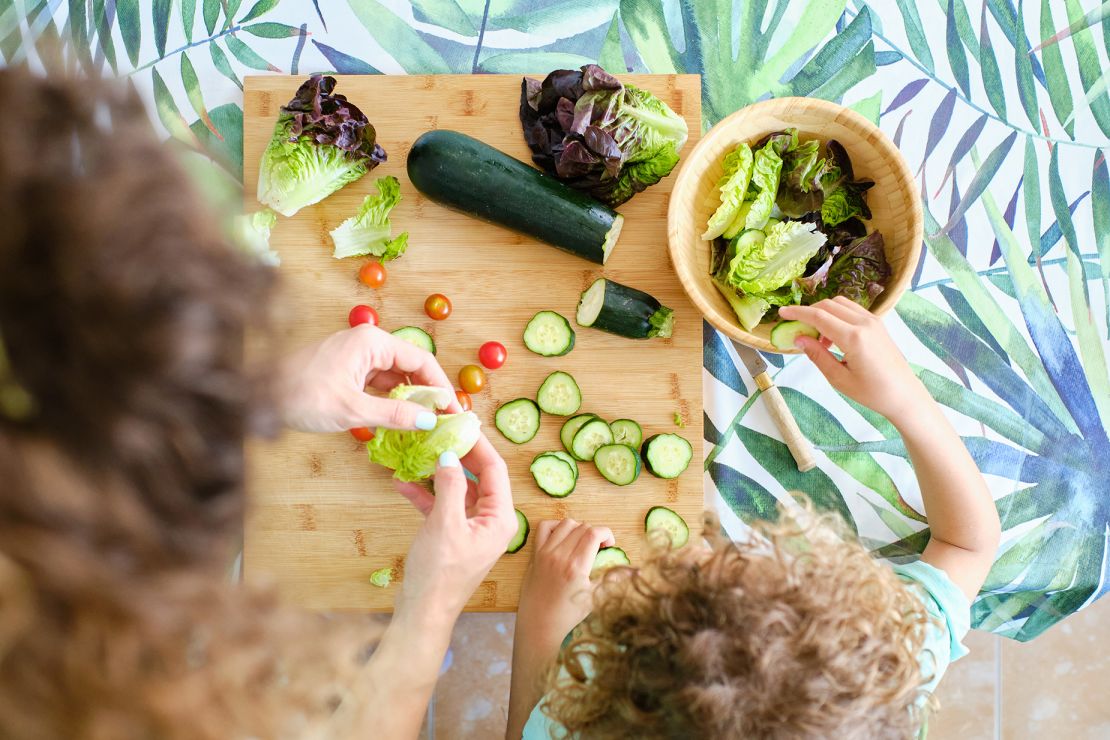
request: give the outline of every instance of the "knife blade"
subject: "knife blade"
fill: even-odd
[[[758,351],[751,347],[734,340],[733,344],[740,358],[751,375],[757,387],[761,390],[764,401],[772,417],[796,463],[799,471],[805,472],[817,466],[812,445],[799,428],[797,422],[781,394],[768,373],[766,361]]]

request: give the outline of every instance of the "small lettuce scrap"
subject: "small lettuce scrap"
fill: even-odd
[[[376,179],[377,195],[368,195],[362,203],[357,214],[346,220],[330,233],[334,244],[333,256],[337,259],[356,256],[372,255],[380,257],[383,263],[401,256],[407,247],[408,232],[404,232],[395,239],[391,239],[391,223],[389,217],[391,211],[401,199],[400,184],[396,177],[387,176]]]
[[[260,202],[288,218],[304,207],[318,202],[348,184],[357,180],[386,159],[386,152],[376,141],[376,131],[362,111],[340,94],[333,93],[336,83],[335,77],[314,75],[300,87],[291,101],[281,108],[271,140],[263,155],[259,171],[257,197]]]
[[[241,214],[234,218],[232,230],[235,244],[245,253],[255,257],[259,262],[271,266],[276,266],[280,264],[280,257],[277,252],[272,249],[269,243],[270,233],[277,220],[276,214],[271,209],[263,209],[250,214]]]
[[[406,431],[378,428],[373,439],[366,443],[370,461],[394,470],[394,477],[402,481],[411,482],[427,479],[434,474],[438,458],[444,451],[453,450],[460,458],[469,453],[479,439],[481,422],[477,415],[469,411],[456,414],[440,414],[435,429],[427,431],[416,430]],[[451,394],[447,389],[429,386],[399,385],[391,391],[390,398],[406,400],[434,409],[440,410],[449,406]]]
[[[622,83],[598,65],[588,64],[577,70],[554,70],[542,82],[527,77],[522,80],[519,116],[535,163],[570,186],[586,192],[609,206],[619,205],[669,174],[678,162],[678,154],[689,135],[686,121],[650,92]]]

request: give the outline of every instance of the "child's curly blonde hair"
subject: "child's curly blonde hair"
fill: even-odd
[[[912,738],[923,719],[921,689],[926,680],[918,661],[929,619],[922,602],[891,569],[874,560],[857,541],[836,536],[836,521],[806,513],[755,526],[757,536],[737,543],[723,538],[714,519],[706,518],[711,550],[655,548],[641,568],[617,568],[607,572],[595,595],[595,610],[564,649],[548,680],[552,688],[542,705],[543,711],[582,738]]]

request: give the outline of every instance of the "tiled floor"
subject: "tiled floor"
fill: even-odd
[[[1049,740],[1060,737],[1070,740],[1110,740],[1110,599],[1106,599],[1054,628],[1030,644],[1020,644],[983,633],[973,632],[966,642],[972,653],[952,666],[937,693],[940,711],[931,723],[930,740]],[[509,669],[514,621],[512,614],[465,614],[455,631],[450,658],[440,681],[426,727],[428,740],[493,739],[503,737],[509,685]]]

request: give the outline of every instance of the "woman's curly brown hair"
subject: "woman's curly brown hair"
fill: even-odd
[[[0,737],[25,740],[166,738],[299,737],[314,717],[327,714],[342,694],[338,680],[354,672],[362,645],[336,624],[281,608],[269,594],[232,587],[226,580],[243,514],[244,438],[272,418],[264,379],[245,370],[243,335],[264,312],[272,281],[270,271],[237,255],[215,224],[169,148],[156,139],[140,99],[124,85],[37,76],[17,67],[0,71],[0,96],[10,114],[0,148],[0,335],[7,358],[0,357],[0,381],[31,400],[0,412]]]
[[[910,738],[921,722],[920,698],[924,681],[918,661],[928,619],[923,604],[889,568],[875,561],[859,544],[833,534],[829,519],[805,513],[755,525],[756,537],[735,543],[720,537],[713,519],[708,522],[712,550],[690,547],[674,551],[656,547],[641,568],[616,568],[607,572],[594,597],[595,609],[563,651],[549,678],[550,689],[541,710],[581,738],[637,738],[641,740],[692,738],[819,739]]]

